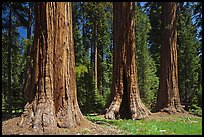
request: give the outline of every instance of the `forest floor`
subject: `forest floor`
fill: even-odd
[[[18,117],[14,117],[10,119],[6,120],[2,122],[2,135],[120,135],[126,133],[127,135],[126,131],[119,129],[117,129],[117,127],[110,125],[107,126],[94,123],[93,121],[90,126],[90,124],[72,128],[53,128],[45,129],[43,133],[42,130],[35,129],[35,130],[32,128],[23,128],[18,125],[18,124],[21,119],[18,115]]]
[[[188,113],[180,114],[176,114],[170,115],[166,113],[162,112],[157,112],[159,113],[153,113],[147,118],[143,120],[139,120],[135,121],[131,120],[107,120],[103,118],[105,117],[98,115],[89,115],[85,116],[87,119],[93,123],[92,125],[67,129],[68,128],[58,128],[46,130],[43,132],[31,129],[22,128],[17,124],[20,120],[20,117],[16,117],[6,120],[2,122],[2,134],[5,135],[22,135],[35,134],[54,135],[52,134],[59,135],[122,135],[145,134],[189,134],[202,134],[202,117],[195,116]],[[175,131],[180,129],[185,131]],[[175,127],[172,130],[171,127]],[[194,130],[195,131],[190,131],[190,130]]]

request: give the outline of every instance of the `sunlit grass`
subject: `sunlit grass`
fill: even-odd
[[[87,119],[88,119],[93,122],[100,122],[104,125],[111,125],[115,126],[119,129],[125,130],[126,131],[130,134],[135,135],[202,135],[202,118],[200,117],[188,116],[184,117],[172,116],[168,116],[161,118],[149,119],[139,120],[133,121],[135,120],[109,120],[99,117],[91,115],[87,115]]]

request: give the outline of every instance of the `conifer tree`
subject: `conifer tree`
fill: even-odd
[[[180,8],[178,15],[179,16],[178,21],[178,59],[179,80],[179,88],[181,97],[181,101],[184,106],[185,104],[185,110],[187,110],[188,111],[191,106],[193,102],[193,100],[196,96],[196,94],[200,94],[201,92],[201,88],[199,81],[199,76],[201,65],[199,62],[199,49],[200,45],[199,41],[196,37],[196,26],[193,25],[192,18],[192,14],[191,7],[189,2],[188,1],[185,5],[181,3],[179,5],[179,10]]]
[[[118,117],[123,118],[140,119],[148,117],[151,113],[144,105],[140,98],[140,95],[138,81],[137,67],[136,60],[136,54],[135,23],[135,2],[113,2],[113,31],[114,50],[113,57],[114,55],[113,62],[113,77],[111,93],[109,102],[107,102],[106,109],[100,113],[105,114],[105,118],[112,119],[117,119]]]
[[[149,33],[151,28],[150,23],[148,17],[142,10],[139,4],[136,7],[136,43],[137,48],[136,52],[137,58],[138,77],[138,81],[139,85],[141,98],[142,100],[149,109],[154,103],[156,98],[156,93],[158,88],[158,84],[159,84],[158,78],[156,75],[156,68],[155,63],[153,59],[150,55],[147,41],[148,37],[148,33]]]
[[[164,111],[170,113],[174,113],[178,112],[181,113],[185,112],[182,106],[181,105],[179,92],[178,83],[178,72],[177,51],[177,24],[176,11],[177,7],[175,2],[163,2],[162,4],[161,2],[162,8],[162,13],[161,20],[162,25],[161,31],[162,29],[161,36],[161,50],[160,55],[161,53],[160,60],[160,75],[159,88],[157,96],[156,111]]]

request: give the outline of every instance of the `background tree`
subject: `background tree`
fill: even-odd
[[[199,82],[199,74],[201,69],[201,65],[199,62],[199,49],[200,45],[199,41],[196,37],[196,30],[197,26],[193,25],[192,19],[193,15],[192,6],[189,1],[184,4],[185,3],[179,3],[178,5],[179,9],[178,16],[179,16],[178,21],[178,57],[179,63],[178,61],[179,73],[179,87],[181,98],[181,103],[185,105],[185,110],[189,111],[189,109],[192,105],[195,100],[199,102],[196,96],[197,95],[202,93],[201,91],[202,87]],[[195,104],[199,104],[201,103],[197,103]]]
[[[160,77],[159,88],[157,96],[156,111],[166,111],[169,113],[181,112],[185,112],[181,105],[180,100],[178,84],[178,77],[177,56],[177,30],[176,9],[176,3],[174,2],[163,2],[162,4],[161,2],[162,8],[162,14],[161,19],[162,23],[161,30],[162,30],[161,35],[161,58],[160,65],[161,63],[160,72]]]
[[[3,56],[2,63],[2,95],[2,103],[3,111],[2,109],[3,114],[5,112],[10,117],[13,113],[14,112],[15,113],[20,110],[24,103],[23,92],[22,93],[23,87],[23,76],[22,74],[24,70],[25,63],[24,58],[25,60],[25,56],[23,55],[24,49],[20,44],[20,39],[19,41],[20,36],[18,30],[18,28],[24,25],[23,20],[24,13],[26,12],[26,8],[24,7],[24,3],[8,2],[3,2],[2,5],[2,58]]]
[[[84,34],[87,27],[85,29],[84,24],[85,21],[83,21],[85,16],[84,17],[83,7],[82,9],[83,2],[74,2],[72,7],[73,7],[73,30],[74,49],[75,53],[76,71],[77,96],[79,103],[79,107],[80,107],[82,112],[84,113],[87,111],[85,110],[90,111],[88,107],[85,105],[91,106],[87,99],[89,97],[88,92],[89,91],[87,85],[86,87],[86,82],[88,81],[90,85],[91,85],[90,80],[90,76],[88,76],[89,54],[89,45],[88,47],[86,43],[85,45],[85,40],[87,36]],[[92,86],[90,86],[88,87],[92,87]]]
[[[75,47],[76,55],[75,53],[76,61],[77,83],[77,88],[79,103],[79,105],[83,113],[99,112],[105,104],[106,99],[110,92],[111,74],[112,74],[111,70],[112,66],[112,48],[111,37],[112,29],[111,31],[112,23],[112,4],[109,2],[77,2],[73,4],[73,14],[74,18],[73,23],[73,27]],[[97,45],[97,57],[95,60],[94,55],[95,51],[94,44]],[[97,81],[95,80],[96,78],[93,72],[97,75]],[[94,29],[97,29],[97,33],[94,33]],[[93,25],[95,20],[95,26]],[[97,89],[95,88],[97,83]]]
[[[136,57],[135,32],[135,24],[134,20],[135,14],[134,15],[135,10],[135,6],[133,2],[113,2],[113,30],[114,46],[114,50],[113,57],[114,55],[113,68],[113,74],[112,91],[110,96],[110,100],[107,105],[108,106],[103,113],[105,113],[105,117],[110,119],[114,119],[118,117],[125,118],[139,119],[147,117],[151,114],[149,110],[144,106],[140,98],[137,74]]]
[[[157,76],[156,75],[156,67],[155,62],[149,52],[149,50],[147,40],[149,37],[148,33],[149,33],[151,28],[150,23],[150,22],[147,15],[142,11],[142,7],[138,4],[137,3],[136,10],[136,41],[137,47],[136,54],[138,74],[138,80],[141,98],[145,105],[146,105],[150,110],[156,99],[156,92],[158,89],[159,81]]]
[[[33,128],[45,129],[51,127],[72,127],[83,124],[86,120],[81,113],[78,104],[76,94],[76,79],[75,62],[72,31],[72,12],[71,3],[59,2],[41,2],[35,4],[35,25],[34,48],[34,66],[32,71],[33,75],[32,84],[29,93],[30,93],[29,100],[25,107],[24,113],[22,114],[22,118],[19,124],[24,126],[28,126],[32,125]]]
[[[190,8],[192,11],[192,15],[193,13],[192,18],[195,19],[195,24],[197,27],[197,36],[200,41],[202,41],[202,27],[201,29],[202,25],[202,2],[190,2],[191,7]]]
[[[156,67],[156,74],[158,78],[159,76],[160,60],[160,56],[161,38],[161,6],[159,2],[148,2],[144,4],[145,12],[149,18],[149,20],[151,27],[149,32],[148,33],[148,45],[150,54],[152,57],[155,63]]]
[[[31,72],[33,66],[33,62],[32,58],[34,57],[31,57],[33,53],[32,54],[33,46],[33,38],[32,33],[33,35],[32,28],[34,21],[34,4],[33,2],[29,2],[25,4],[27,4],[27,9],[25,15],[26,19],[25,17],[24,22],[26,22],[23,27],[26,28],[27,33],[27,37],[24,42],[25,42],[26,46],[25,52],[24,52],[26,59],[26,65],[24,75],[24,93],[25,97],[29,95],[26,94],[30,94],[25,91],[28,91],[29,85],[31,85],[31,81],[32,77]]]

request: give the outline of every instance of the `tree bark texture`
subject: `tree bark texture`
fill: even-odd
[[[66,128],[78,126],[82,124],[86,121],[81,112],[78,105],[76,91],[76,79],[74,49],[73,44],[72,23],[72,19],[71,2],[40,2],[35,4],[35,24],[34,47],[34,59],[33,76],[31,86],[29,90],[30,96],[30,101],[26,104],[24,112],[22,115],[22,120],[20,121],[20,125],[26,125],[31,126],[34,128],[57,127],[62,127]]]
[[[161,41],[162,39],[161,46],[161,54],[160,65],[161,63],[160,72],[160,80],[156,106],[156,111],[165,111],[169,113],[180,112],[184,112],[184,110],[181,105],[180,100],[178,85],[178,80],[177,49],[177,37],[176,16],[176,3],[174,2],[162,2],[162,14],[161,18],[162,24]]]
[[[136,47],[135,32],[134,9],[134,2],[113,2],[113,32],[114,46],[114,50],[113,57],[114,55],[113,68],[113,78],[110,99],[108,106],[103,113],[105,113],[105,117],[109,119],[122,118],[141,119],[149,116],[151,113],[144,105],[141,100],[139,90],[137,73],[136,58]]]

